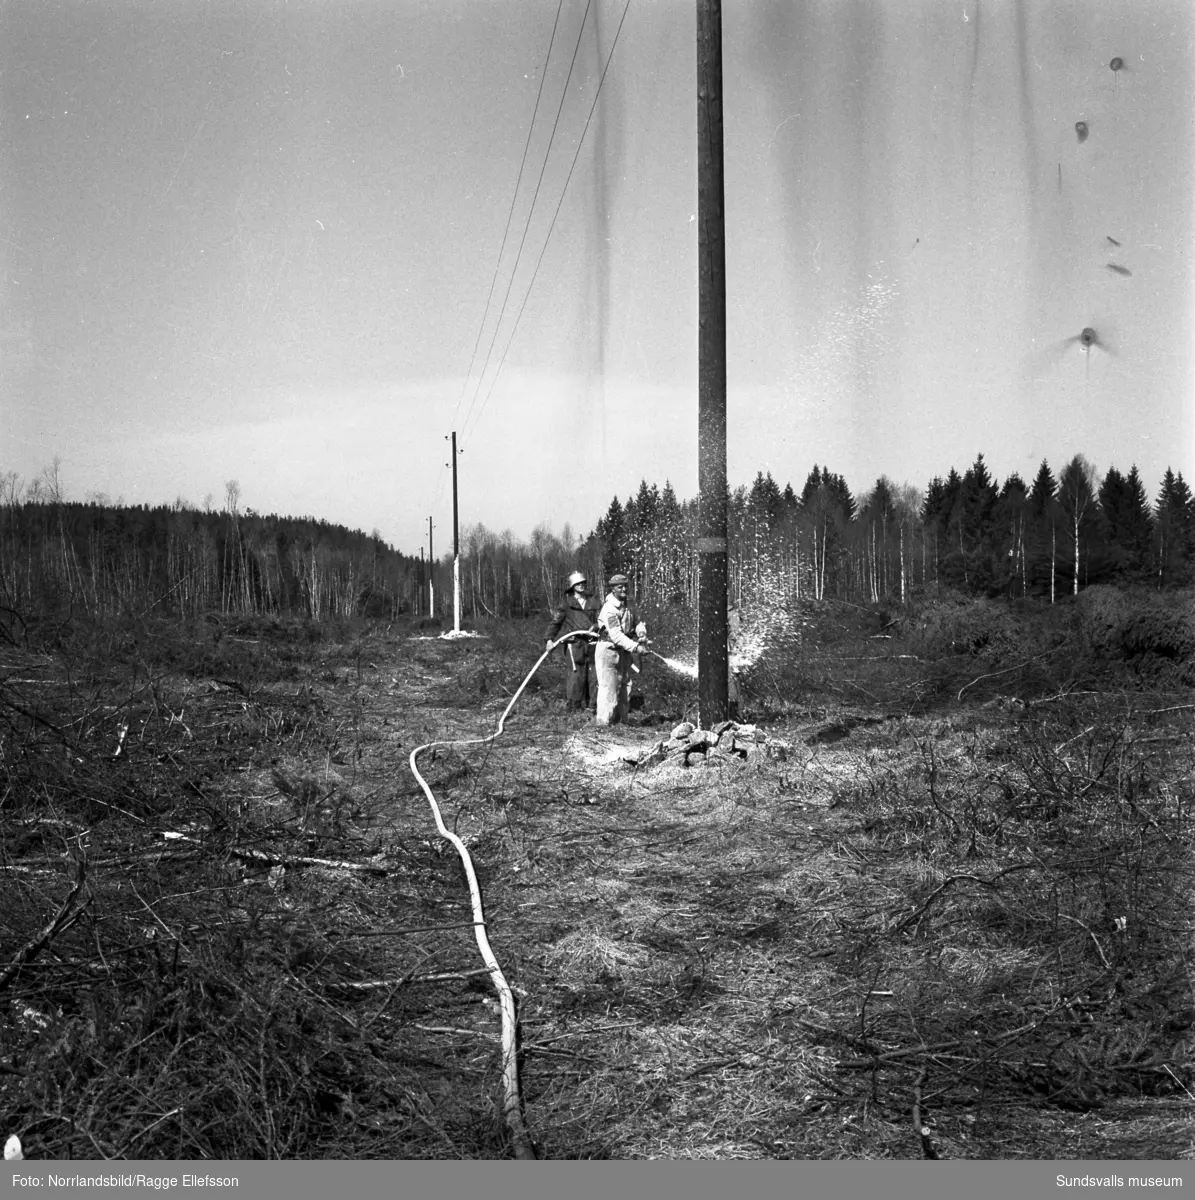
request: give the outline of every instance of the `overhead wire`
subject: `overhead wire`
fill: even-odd
[[[564,0],[558,0],[558,6],[548,48],[541,71],[536,100],[510,205],[503,235],[478,332],[452,420],[454,425],[466,393],[484,330],[511,227],[517,199],[539,110]]]
[[[495,371],[473,428],[479,423],[491,396],[512,344],[548,247],[556,221],[560,212],[598,102],[604,82],[611,64],[630,5],[631,0],[627,0],[622,14],[584,127],[558,202],[549,225],[548,232],[536,263],[532,276],[501,358]],[[468,413],[461,439],[468,433]]]
[[[502,302],[483,366],[478,376],[477,385],[462,425],[462,429],[467,426],[480,392],[510,295],[534,214],[536,205],[558,128],[563,107],[568,97],[569,87],[576,63],[593,0],[588,0],[585,9],[565,82],[537,183],[531,200],[515,260]]]
[[[558,7],[547,54],[543,65],[536,103],[526,141],[505,230],[483,316],[460,396],[453,414],[452,425],[456,426],[456,419],[471,377],[473,364],[484,332],[485,324],[505,249],[519,188],[527,158],[546,78],[552,50],[554,46],[563,0],[558,0]],[[527,231],[538,195],[548,157],[555,137],[564,100],[567,96],[568,82],[566,78],[565,86],[553,125],[536,189],[533,195],[519,250],[516,256],[511,275],[512,282],[517,269]],[[478,383],[465,418],[466,423],[474,405],[481,385],[505,310],[505,306],[510,290],[508,286],[495,323],[495,333],[487,350],[487,355],[478,377]],[[444,495],[447,477],[441,473],[432,504],[434,512]],[[592,0],[588,0],[581,26],[583,32]],[[574,65],[580,42],[580,34],[572,57]],[[569,80],[574,66],[570,64]]]

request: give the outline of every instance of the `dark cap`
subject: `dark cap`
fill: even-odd
[[[628,585],[628,577],[623,574],[616,574],[611,576],[608,582],[608,587],[613,588],[619,585]]]

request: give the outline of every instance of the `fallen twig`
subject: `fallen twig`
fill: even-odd
[[[1059,916],[1063,919],[1069,920],[1079,925],[1088,933],[1095,945],[1105,969],[1112,970],[1111,966],[1096,936],[1089,926],[1079,919],[1068,914],[1060,913]]]
[[[739,1058],[729,1058],[717,1059],[702,1063],[684,1072],[675,1079],[678,1083],[708,1072],[737,1064],[743,1060]]]
[[[354,931],[344,936],[354,938],[389,936],[402,936],[414,933],[436,932],[460,929],[472,929],[478,922],[473,921],[464,921],[442,925],[433,925],[413,927],[403,927],[374,930]],[[485,973],[489,974],[489,969],[485,968]]]
[[[181,1107],[176,1107],[155,1120],[123,1144],[119,1149],[119,1153],[124,1154],[129,1148],[163,1122],[183,1111]]]
[[[931,1132],[928,1126],[923,1124],[921,1110],[921,1089],[928,1076],[928,1069],[923,1066],[914,1084],[912,1114],[913,1122],[921,1143],[923,1157],[930,1160],[938,1160],[939,1156],[933,1144],[930,1136]]]
[[[878,1054],[871,1057],[839,1061],[834,1064],[837,1069],[848,1070],[857,1070],[870,1069],[878,1065],[895,1062],[896,1060],[921,1054],[932,1054],[956,1048],[963,1044],[959,1039],[949,1041],[900,1049]]]
[[[447,972],[423,975],[413,975],[390,980],[350,981],[338,981],[334,986],[363,991],[403,986],[409,983],[435,982],[451,980],[464,980],[480,976],[486,976],[490,974],[488,967],[462,972]]]
[[[1028,701],[1026,707],[1033,707],[1078,696],[1098,696],[1108,694],[1095,690],[1063,690],[1053,695]]]
[[[83,888],[86,875],[86,859],[80,859],[77,863],[76,879],[74,885],[51,922],[20,949],[11,961],[0,973],[0,990],[4,989],[20,971],[21,967],[30,961],[46,947],[53,938],[66,929],[80,916],[86,903],[75,908],[75,902]]]
[[[443,1026],[429,1026],[415,1023],[412,1027],[424,1032],[453,1034],[474,1037],[478,1037],[501,1044],[501,1036],[482,1030]]]
[[[95,803],[120,813],[142,824],[148,824],[144,819],[135,815],[120,807],[99,799],[93,796],[88,796],[88,803]]]
[[[308,856],[292,856],[272,854],[256,849],[232,846],[227,848],[227,852],[241,859],[273,866],[318,866],[386,876],[389,872],[388,868],[375,864],[366,864],[343,860],[337,860]],[[179,840],[198,845],[203,845],[200,839],[184,834],[172,831],[165,831],[162,836],[170,840]]]
[[[1172,712],[1195,709],[1195,703],[1190,703],[1155,709],[1143,709],[1137,710],[1137,715],[1146,715],[1150,716]]]
[[[923,904],[916,909],[892,928],[891,933],[899,933],[910,926],[916,924],[928,910],[936,898],[940,895],[951,885],[960,880],[968,880],[986,886],[994,886],[993,881],[969,874],[957,874],[949,877],[927,897]]]
[[[29,719],[56,734],[60,740],[74,752],[79,753],[80,749],[66,737],[63,728],[55,725],[37,713],[29,710],[18,704],[7,696],[0,695],[0,702]]]
[[[262,851],[237,847],[230,847],[228,852],[243,860],[278,866],[315,866],[352,871],[384,876],[390,873],[387,868],[374,864],[365,864],[342,860],[336,860],[307,856],[289,856],[268,854]]]
[[[127,866],[134,863],[174,861],[189,861],[196,857],[194,852],[172,853],[162,850],[151,850],[136,854],[121,855],[109,858],[91,860],[89,865],[93,868],[112,866]],[[21,863],[0,863],[0,870],[4,870],[31,873],[42,873],[60,866],[66,856],[24,859]]]
[[[972,680],[961,688],[956,699],[961,700],[965,691],[983,680],[997,677],[1020,670],[1041,658],[1047,657],[1063,647],[1059,646],[1038,654],[1012,667],[981,675]]]
[[[1092,732],[1097,726],[1091,725],[1079,733],[1064,741],[1054,748],[1054,753],[1057,754],[1064,748],[1080,738]]]
[[[846,1044],[857,1050],[862,1050],[877,1057],[882,1053],[874,1044],[829,1026],[820,1025],[802,1018],[797,1018],[796,1023],[811,1031],[829,1036]],[[868,1059],[869,1066],[873,1060]]]
[[[1195,1100],[1195,1098],[1190,1091],[1174,1072],[1169,1065],[1164,1063],[1162,1067],[1179,1085],[1190,1099]]]
[[[934,901],[941,894],[952,884],[960,880],[968,880],[989,887],[995,887],[997,881],[1007,875],[1027,870],[1041,869],[1052,865],[1056,868],[1062,864],[1050,864],[1035,862],[1017,864],[997,872],[987,878],[967,873],[961,873],[950,876],[928,896],[922,905],[904,918],[889,931],[893,933],[899,933],[912,924],[918,922]]]

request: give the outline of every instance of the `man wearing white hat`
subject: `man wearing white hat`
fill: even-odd
[[[587,579],[582,572],[574,572],[569,576],[563,605],[554,611],[545,635],[547,645],[577,630],[593,630],[596,624],[597,604],[588,595]],[[590,638],[577,637],[565,645],[565,652],[569,666],[566,674],[565,695],[566,706],[570,709],[580,710],[593,707],[596,697],[596,689],[591,678],[594,660],[593,642]]]
[[[627,602],[628,580],[624,574],[614,574],[608,582],[609,592],[598,616],[597,626],[601,639],[596,645],[595,660],[597,680],[597,725],[610,725],[617,721],[626,721],[629,713],[629,696],[632,666],[643,651],[647,628]]]

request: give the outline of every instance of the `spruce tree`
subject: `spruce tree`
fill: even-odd
[[[939,536],[941,569],[944,581],[955,586],[965,586],[967,582],[965,550],[963,535],[963,508],[962,503],[963,481],[956,469],[952,467],[944,484]]]
[[[1014,472],[1003,482],[995,512],[995,561],[998,567],[998,582],[1011,595],[1025,595],[1027,591],[1027,529],[1029,509],[1028,489],[1019,475]]]
[[[1121,544],[1127,552],[1128,578],[1143,581],[1149,574],[1154,521],[1147,495],[1135,463],[1125,479],[1125,492],[1121,515]]]
[[[819,466],[815,464],[809,473],[802,490],[800,501],[802,507],[808,506],[822,484],[822,475]]]
[[[994,561],[993,525],[998,489],[988,471],[982,454],[978,454],[975,462],[964,475],[959,492],[958,518],[960,550],[963,560],[965,582],[974,590],[986,591],[991,589],[997,573]]]
[[[1098,497],[1107,536],[1107,548],[1110,570],[1113,577],[1119,580],[1125,576],[1127,568],[1127,553],[1121,543],[1121,528],[1123,523],[1126,500],[1126,479],[1115,466],[1110,466],[1100,486]]]
[[[1146,494],[1135,464],[1126,477],[1114,467],[1110,467],[1100,488],[1099,501],[1104,521],[1109,571],[1115,579],[1127,582],[1142,581],[1150,572],[1153,520]]]
[[[1156,508],[1156,525],[1155,548],[1158,586],[1181,586],[1191,581],[1194,554],[1195,510],[1190,489],[1180,473],[1176,474],[1168,467],[1165,473]]]
[[[602,572],[607,579],[613,574],[625,571],[625,525],[625,516],[623,507],[616,495],[612,500],[604,517],[599,520],[595,529],[595,535],[600,545]]]
[[[944,525],[943,515],[946,511],[946,485],[940,476],[935,476],[929,484],[921,508],[921,517],[923,529],[923,537],[928,543],[933,566],[933,579],[936,584],[940,581],[940,556],[939,543]]]
[[[800,506],[800,502],[793,490],[791,483],[786,483],[782,496],[783,513],[787,517],[793,517],[798,511]]]
[[[1057,483],[1047,461],[1043,459],[1030,492],[1030,517],[1029,580],[1035,591],[1048,593],[1053,603],[1056,587],[1057,511]]]
[[[768,529],[773,528],[778,522],[782,512],[782,498],[779,488],[770,473],[757,472],[749,496],[749,504],[757,519],[762,520]]]
[[[674,523],[680,518],[681,512],[674,489],[667,479],[660,494],[659,515],[661,520],[667,524]]]
[[[649,532],[654,529],[658,516],[660,496],[658,487],[654,484],[649,486],[644,478],[640,485],[634,502],[635,506],[636,526],[640,531]]]

